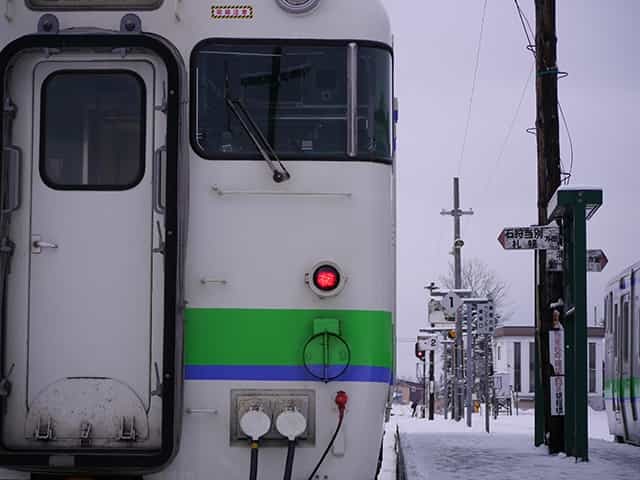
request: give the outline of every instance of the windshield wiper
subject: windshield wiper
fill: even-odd
[[[284,182],[292,177],[256,123],[243,105],[240,100],[235,100],[225,96],[225,101],[230,109],[240,122],[243,128],[262,156],[272,172],[274,182],[279,183]]]

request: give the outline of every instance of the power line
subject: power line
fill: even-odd
[[[522,10],[518,2],[518,0],[514,0],[515,5],[521,22],[523,27],[524,32],[528,42],[527,47],[528,50],[531,51],[535,58],[535,45],[532,41],[528,33],[531,32],[531,37],[535,37],[531,26],[528,19]]]
[[[484,29],[487,5],[488,0],[484,1],[481,21],[479,37],[476,54],[476,58],[473,79],[471,92],[464,135],[463,140],[460,158],[458,166],[458,174],[460,177],[465,152],[469,129],[474,96],[479,68],[481,47]]]
[[[566,133],[568,138],[570,150],[570,160],[569,171],[565,174],[567,175],[565,180],[566,184],[569,184],[572,175],[574,160],[574,153],[573,142],[564,111],[560,102],[558,102],[559,109]]]
[[[508,143],[512,134],[513,129],[517,120],[533,75],[535,65],[532,63],[525,83],[522,90],[516,110],[513,116],[506,135],[500,149],[492,170],[490,170],[488,179],[484,189],[485,193],[490,185],[491,181],[495,176],[491,174],[496,171],[500,164],[504,155]]]

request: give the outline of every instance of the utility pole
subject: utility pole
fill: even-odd
[[[555,0],[535,0],[536,18],[536,72],[537,114],[536,125],[537,133],[538,169],[538,225],[548,224],[547,207],[549,201],[561,182],[557,83],[558,75],[556,52],[556,15]],[[536,250],[536,357],[535,444],[548,443],[550,454],[562,451],[564,447],[563,417],[552,417],[550,409],[550,380],[551,372],[548,341],[549,331],[552,327],[552,313],[550,304],[561,298],[563,293],[562,272],[548,272],[546,266],[546,251]]]
[[[429,355],[429,397],[428,401],[429,405],[429,420],[434,420],[434,403],[435,387],[434,370],[435,354],[435,350],[431,349]]]
[[[428,382],[426,372],[426,358],[423,358],[423,362],[422,366],[423,370],[422,374],[423,376],[423,408],[421,414],[421,418],[425,418],[426,414],[427,403],[428,391]]]
[[[454,264],[454,289],[462,289],[462,267],[461,250],[464,244],[461,238],[460,231],[461,216],[466,215],[473,215],[473,210],[464,211],[460,209],[459,180],[458,176],[453,178],[453,195],[454,199],[453,210],[442,210],[440,215],[449,215],[454,217],[454,242],[453,246]],[[453,395],[454,409],[454,419],[459,422],[462,416],[463,398],[462,392],[463,370],[462,325],[461,323],[462,319],[459,309],[455,315],[456,335],[454,353],[455,379]]]
[[[490,373],[489,369],[490,361],[489,363],[490,345],[491,338],[488,334],[484,334],[484,346],[485,368],[484,375],[485,379],[484,386],[484,393],[485,415],[485,432],[490,433],[490,414],[489,387],[489,383]]]

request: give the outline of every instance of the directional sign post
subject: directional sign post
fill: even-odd
[[[608,263],[608,259],[603,250],[597,249],[599,250],[587,250],[587,272],[601,272],[605,267]]]
[[[560,243],[560,232],[557,226],[551,225],[547,226],[515,227],[508,227],[503,229],[498,238],[499,243],[507,250],[555,250],[559,249]]]

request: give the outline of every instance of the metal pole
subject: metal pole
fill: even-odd
[[[425,418],[425,412],[427,404],[427,396],[428,382],[426,374],[426,359],[423,359],[423,406],[421,416],[421,418]]]
[[[485,413],[485,429],[487,433],[490,433],[490,418],[489,407],[490,403],[489,398],[489,345],[490,339],[489,335],[485,335],[484,353],[485,361],[485,374],[484,391]]]
[[[455,415],[455,420],[458,421],[462,418],[462,407],[463,401],[461,389],[461,384],[463,377],[463,353],[461,316],[459,310],[455,313],[456,324],[456,350],[457,362],[456,366]],[[459,178],[453,178],[454,198],[454,289],[462,289],[462,284],[461,265],[462,261],[461,256],[461,248],[458,247],[457,240],[460,239],[460,216],[458,213],[460,209],[459,188]]]
[[[449,399],[449,390],[448,367],[449,363],[448,358],[448,349],[447,345],[444,345],[443,353],[444,357],[444,374],[443,378],[444,390],[445,394],[444,395],[444,419],[446,420],[448,419]]]
[[[474,215],[472,210],[464,211],[460,209],[459,186],[459,178],[454,177],[453,182],[454,192],[454,203],[453,210],[448,211],[446,210],[441,211],[441,215],[449,215],[454,217],[454,243],[453,247],[454,263],[454,289],[462,289],[462,268],[461,249],[463,245],[461,238],[460,220],[463,215]],[[458,310],[455,314],[456,335],[453,359],[454,359],[454,383],[453,388],[454,418],[457,422],[461,419],[462,415],[463,398],[462,393],[463,369],[463,354],[462,333],[461,316]]]
[[[429,356],[430,365],[429,366],[429,420],[434,420],[434,388],[435,384],[434,377],[434,371],[435,351],[431,349]]]
[[[474,373],[473,352],[472,318],[471,312],[468,312],[467,317],[467,358],[466,381],[466,391],[467,409],[466,422],[468,427],[472,427],[472,415],[473,411],[472,400],[472,393],[475,377]]]

